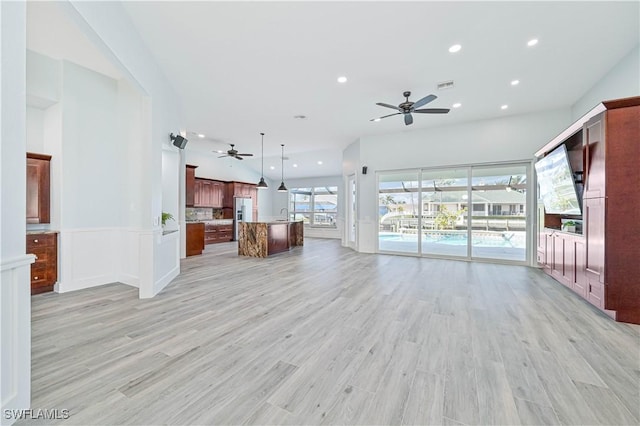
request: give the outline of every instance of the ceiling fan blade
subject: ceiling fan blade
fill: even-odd
[[[252,156],[254,155],[249,153],[246,153],[242,154],[235,154],[238,156]]]
[[[393,109],[400,111],[402,111],[402,109],[397,106],[392,105],[384,103],[376,103],[376,105],[377,105]]]
[[[219,156],[218,158],[222,158],[230,156],[228,155],[221,155],[223,156]]]
[[[413,123],[413,119],[411,114],[410,113],[406,113],[405,115],[404,113],[404,119],[405,125],[409,125]]]
[[[241,157],[237,155],[233,157],[236,158],[238,160],[243,160],[243,157]]]
[[[437,98],[437,96],[435,95],[431,94],[415,102],[412,106],[414,108],[418,108],[431,102]]]
[[[450,109],[442,108],[429,108],[425,109],[421,109],[415,110],[412,112],[417,113],[424,113],[439,114],[443,114],[447,113],[451,110]]]
[[[395,113],[383,116],[378,118],[370,119],[370,121],[374,121],[386,118],[391,116],[400,115],[401,113],[397,112],[399,113]]]

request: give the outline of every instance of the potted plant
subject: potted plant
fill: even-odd
[[[574,233],[576,232],[576,222],[571,220],[564,222],[562,225],[564,231]]]
[[[166,212],[162,212],[161,221],[163,229],[166,225],[166,222],[169,220],[174,220],[174,218],[172,214]]]

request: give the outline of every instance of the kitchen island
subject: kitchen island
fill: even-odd
[[[272,222],[240,222],[238,241],[238,255],[264,258],[271,255],[287,251],[296,246],[303,246],[303,222],[274,221]]]

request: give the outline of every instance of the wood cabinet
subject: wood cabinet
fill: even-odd
[[[195,187],[194,200],[194,207],[201,207],[222,208],[224,204],[225,192],[225,186],[224,182],[207,179],[196,178],[194,186]]]
[[[190,165],[186,165],[185,178],[185,203],[187,207],[194,207],[195,203],[195,170],[197,166]]]
[[[575,241],[567,248],[566,237],[562,244],[562,256],[558,252],[561,248],[556,233],[552,233],[553,245],[549,246],[548,237],[545,258],[553,257],[552,265],[543,269],[564,284],[569,278],[574,291],[618,321],[640,324],[640,248],[640,234],[638,226],[640,215],[640,125],[640,97],[604,102],[597,106],[582,125],[584,164],[584,184],[582,217],[584,238]],[[573,271],[573,277],[568,276],[558,265],[562,257],[564,268]],[[573,255],[567,250],[573,249]]]
[[[233,224],[227,224],[223,225],[215,224],[205,224],[205,244],[210,244],[233,241]]]
[[[204,237],[205,235],[205,224],[201,222],[194,223],[186,223],[186,255],[187,257],[196,255],[200,255],[204,249],[205,243]]]
[[[258,216],[258,201],[256,185],[239,182],[227,182],[225,190],[225,198],[223,201],[223,209],[224,218],[233,218],[234,198],[238,197],[243,198],[252,198],[252,220],[257,222]]]
[[[26,236],[26,248],[27,254],[32,254],[36,256],[36,260],[31,266],[31,295],[52,291],[57,280],[57,233],[53,232],[47,232],[45,233],[31,233]]]
[[[50,164],[51,156],[47,155],[31,153],[27,153],[26,182],[27,189],[26,200],[26,223],[32,224],[41,223],[50,223]]]
[[[584,274],[585,254],[585,245],[583,235],[567,233],[549,229],[544,229],[544,237],[547,242],[544,255],[546,260],[544,267],[544,271],[569,288],[580,294],[584,294],[585,282]]]

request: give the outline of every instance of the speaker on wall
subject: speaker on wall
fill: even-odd
[[[188,141],[188,140],[180,135],[174,135],[171,132],[170,137],[173,142],[173,145],[181,149],[184,149]]]
[[[367,174],[367,166],[363,166],[362,169],[362,174]]]

